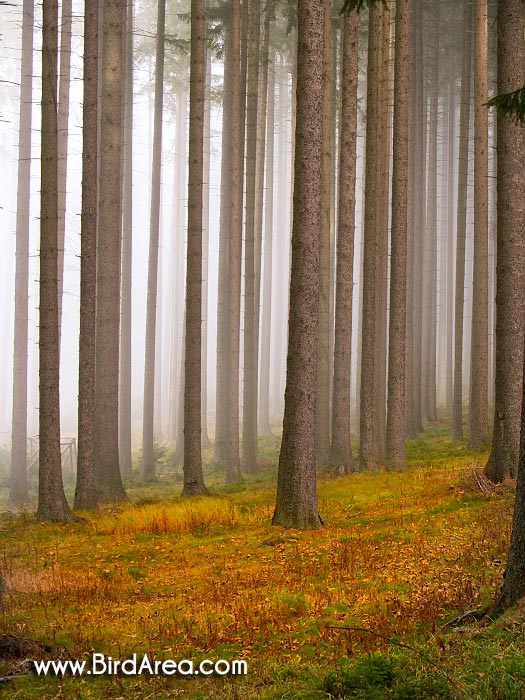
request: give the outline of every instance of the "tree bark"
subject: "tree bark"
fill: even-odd
[[[39,365],[40,382],[39,405],[39,485],[37,519],[42,520],[60,522],[71,520],[73,516],[63,492],[60,437],[59,356],[58,279],[58,157],[57,86],[58,24],[58,0],[43,0],[41,147],[41,195],[40,240]]]
[[[202,447],[206,449],[212,446],[208,434],[208,383],[207,379],[208,367],[208,288],[209,266],[209,239],[210,229],[209,222],[210,180],[211,118],[211,68],[212,52],[208,49],[206,55],[206,89],[204,118],[203,171],[203,208],[202,275],[202,324],[201,347],[202,351],[201,374],[201,411]]]
[[[9,500],[12,505],[23,506],[28,499],[27,474],[27,404],[28,382],[28,296],[29,274],[29,226],[30,204],[32,103],[34,4],[33,0],[23,0],[21,75],[20,82],[20,108],[16,224],[15,317],[13,355],[13,390],[11,468]]]
[[[319,251],[320,245],[323,132],[323,109],[324,3],[320,0],[298,0],[297,114],[296,121],[295,156],[289,330],[283,435],[279,460],[277,495],[273,524],[287,527],[316,528],[322,524],[317,505],[315,464],[316,460],[315,428],[316,416],[317,335],[319,302]]]

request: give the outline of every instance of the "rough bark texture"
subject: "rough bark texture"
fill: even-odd
[[[122,13],[124,0],[106,0],[104,9],[103,30],[102,102],[101,119],[99,224],[98,235],[96,347],[95,444],[95,461],[97,472],[97,487],[101,501],[120,501],[126,498],[119,467],[118,432],[118,388],[120,297],[121,229],[121,205],[122,90],[123,78],[122,51]]]
[[[454,378],[451,435],[454,440],[460,440],[463,435],[462,421],[463,397],[463,327],[464,305],[465,263],[468,154],[470,99],[472,6],[466,2],[464,9],[463,24],[464,25],[462,55],[461,90],[460,121],[458,175],[457,226],[456,277],[454,344]]]
[[[409,50],[410,28],[410,0],[398,0],[396,5],[395,36],[393,165],[390,294],[389,352],[388,373],[388,399],[386,444],[387,458],[391,466],[402,467],[405,463],[405,361],[406,339],[406,301],[408,168],[409,104]]]
[[[359,18],[356,10],[345,14],[343,21],[343,44],[341,68],[341,123],[345,127],[340,129],[340,154],[337,235],[337,250],[333,394],[331,465],[348,473],[352,470],[353,462],[350,428],[350,395],[351,359],[354,246],[355,217],[357,115],[358,49],[358,36]]]
[[[241,16],[239,0],[233,0],[231,20],[231,64],[228,68],[231,72],[232,107],[230,128],[231,134],[229,241],[228,247],[229,261],[229,324],[228,423],[228,446],[226,464],[226,481],[230,483],[242,480],[240,468],[239,441],[239,353],[240,331],[241,256],[242,246],[242,194],[243,188],[242,165],[244,161],[243,136],[244,130],[241,125],[244,120],[244,91],[242,87],[242,73],[240,64],[241,44]]]
[[[78,441],[77,480],[74,505],[75,509],[92,509],[97,504],[96,473],[94,462],[95,385],[96,265],[97,231],[97,195],[98,73],[98,3],[85,0],[83,98],[82,202],[81,217],[80,320],[79,351]]]
[[[486,107],[488,96],[488,0],[476,0],[475,9],[474,111],[474,249],[471,366],[470,435],[470,447],[481,447],[488,439],[488,111]]]
[[[201,441],[201,327],[202,295],[202,226],[204,129],[206,54],[206,24],[204,0],[191,0],[190,109],[189,132],[188,220],[187,274],[186,279],[186,317],[184,379],[184,480],[183,495],[192,496],[206,493],[202,470]]]
[[[28,294],[29,272],[29,223],[30,201],[31,147],[33,52],[34,0],[24,0],[23,4],[21,73],[20,84],[20,109],[16,221],[15,313],[13,358],[13,400],[12,423],[11,467],[9,498],[10,503],[17,506],[23,505],[28,498],[27,479],[27,420],[28,362]]]
[[[39,485],[37,519],[52,521],[66,521],[73,518],[63,491],[60,438],[58,279],[58,158],[57,135],[57,84],[58,0],[44,0],[43,5],[41,147],[41,194],[40,241],[39,359]]]
[[[525,196],[525,128],[507,119],[497,118],[497,265],[495,403],[494,430],[492,449],[486,469],[487,476],[498,483],[509,475],[515,475],[519,449],[521,388],[523,379],[524,325],[523,300],[525,255],[523,231]],[[521,0],[500,0],[498,8],[498,45],[497,92],[502,93],[513,91],[522,85],[525,68],[525,49],[522,30],[525,11]],[[522,449],[521,466],[524,457]]]
[[[246,186],[244,280],[244,338],[242,436],[242,469],[252,473],[256,471],[257,445],[255,418],[256,393],[255,338],[255,214],[258,96],[260,0],[249,0],[248,41],[247,109],[246,114]]]
[[[206,56],[206,87],[204,121],[203,168],[203,212],[202,255],[202,316],[201,349],[202,360],[201,367],[201,413],[202,447],[206,449],[210,447],[211,443],[208,434],[208,383],[207,379],[208,365],[208,288],[209,266],[209,236],[210,232],[209,219],[210,187],[211,109],[211,65],[212,53],[208,48]]]
[[[152,176],[150,210],[150,227],[145,341],[144,405],[143,410],[142,476],[145,481],[151,481],[155,476],[154,441],[154,408],[156,337],[159,247],[162,156],[162,128],[165,34],[165,0],[158,0],[155,73],[154,124],[152,162]]]
[[[297,113],[296,122],[295,157],[289,330],[283,435],[279,460],[277,499],[272,524],[288,527],[315,528],[322,524],[318,511],[316,489],[316,455],[315,434],[316,400],[317,331],[319,296],[319,233],[321,222],[321,172],[323,137],[322,103],[323,99],[324,3],[320,0],[299,0],[298,7]]]

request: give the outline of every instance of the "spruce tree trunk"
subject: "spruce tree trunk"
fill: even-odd
[[[266,152],[265,156],[266,164],[265,180],[266,184],[266,194],[264,214],[263,265],[263,288],[261,338],[261,362],[259,392],[259,410],[258,414],[259,434],[271,436],[270,415],[270,373],[271,327],[272,283],[273,231],[274,179],[275,111],[275,54],[273,50],[269,57],[267,125],[266,132]]]
[[[184,484],[182,495],[191,496],[207,493],[202,472],[201,439],[201,324],[202,302],[202,235],[204,127],[206,71],[206,24],[204,0],[191,0],[190,106],[189,135],[188,223],[187,271],[186,280],[186,314],[184,381]]]
[[[466,3],[464,8],[463,23],[464,29],[463,33],[460,120],[458,173],[457,232],[455,314],[454,335],[454,377],[451,434],[454,440],[462,440],[463,432],[462,424],[463,394],[463,327],[464,305],[465,262],[468,157],[471,66],[471,43],[472,9],[470,4]]]
[[[79,373],[77,478],[74,505],[75,509],[85,510],[94,508],[97,503],[96,470],[94,460],[95,386],[96,282],[97,225],[98,101],[98,3],[91,0],[85,0],[84,40],[83,105],[82,197],[81,226]]]
[[[145,348],[144,401],[143,416],[142,477],[144,481],[152,481],[155,477],[154,438],[154,409],[156,336],[159,247],[162,152],[162,126],[165,37],[165,0],[158,0],[157,11],[157,25],[155,71],[154,132],[153,137],[152,176],[150,212],[150,230],[148,272]]]
[[[320,0],[298,0],[297,114],[296,121],[294,190],[293,205],[292,258],[290,293],[289,337],[283,432],[279,464],[277,495],[273,524],[288,527],[315,528],[322,524],[317,505],[315,465],[316,457],[315,431],[316,417],[316,398],[317,332],[319,300],[319,254],[322,198],[321,194],[323,137],[323,109],[324,3]]]
[[[488,0],[476,0],[475,26],[474,95],[474,250],[471,367],[470,438],[469,444],[473,447],[481,447],[488,439],[488,112],[486,106],[488,95]]]
[[[132,153],[133,118],[133,0],[128,0],[126,11],[125,69],[123,143],[122,222],[121,317],[119,396],[119,452],[121,473],[129,477],[132,471],[131,426],[131,361],[132,291],[132,202],[133,198],[132,183],[133,164]]]
[[[334,468],[341,468],[347,474],[353,469],[353,458],[351,445],[350,394],[353,287],[356,169],[357,115],[358,47],[359,16],[357,10],[344,14],[342,39],[343,45],[341,67],[341,121],[339,157],[340,156],[337,231],[337,250],[333,395],[331,463]]]
[[[123,78],[122,53],[122,12],[124,0],[106,0],[104,10],[100,168],[100,185],[97,274],[96,365],[95,427],[95,462],[97,470],[97,486],[101,501],[121,501],[126,498],[119,467],[118,432],[118,390],[120,307],[121,219],[121,206],[122,90]]]
[[[454,244],[455,240],[454,217],[455,150],[455,102],[456,98],[455,91],[455,79],[449,82],[448,149],[448,204],[447,267],[447,318],[446,341],[447,354],[446,361],[446,392],[445,411],[447,416],[451,415],[452,409],[453,383],[454,315],[454,294],[453,290],[454,276]]]
[[[201,381],[201,411],[202,447],[207,450],[211,444],[208,434],[208,383],[207,379],[208,363],[208,287],[209,265],[209,233],[210,159],[211,137],[210,125],[211,117],[211,63],[212,53],[208,48],[206,56],[206,88],[204,122],[203,183],[203,207],[202,256],[203,260],[202,297],[202,320],[201,343],[202,352]]]
[[[396,7],[395,30],[394,107],[392,207],[390,290],[389,354],[388,363],[388,400],[386,442],[387,460],[392,467],[402,467],[405,463],[405,385],[407,246],[408,188],[409,91],[410,0],[398,0]]]
[[[495,401],[494,432],[491,454],[486,469],[487,476],[496,483],[508,476],[515,476],[520,446],[520,427],[522,432],[522,443],[519,466],[520,480],[517,488],[516,507],[523,506],[523,497],[519,487],[523,485],[525,451],[523,447],[523,418],[520,414],[521,389],[523,382],[523,347],[524,325],[523,303],[525,255],[523,231],[525,192],[525,130],[523,126],[497,116],[497,259]],[[498,42],[497,93],[508,93],[521,86],[525,64],[525,50],[522,30],[525,10],[521,0],[500,0],[498,7]],[[505,580],[504,589],[506,596],[516,585],[515,572],[511,571]],[[519,540],[513,541],[510,549],[519,547]],[[523,516],[518,523],[523,527]]]
[[[37,519],[42,520],[60,522],[71,520],[73,516],[64,495],[62,476],[60,434],[59,361],[58,274],[58,153],[57,88],[58,20],[58,0],[43,0],[41,147],[41,190],[40,245],[39,354],[39,485]]]
[[[257,442],[255,430],[256,380],[255,352],[255,205],[257,138],[258,88],[259,72],[259,40],[260,6],[259,0],[249,0],[248,41],[247,109],[246,114],[246,188],[244,278],[244,341],[243,352],[244,356],[242,430],[242,470],[253,473],[257,468]]]
[[[12,421],[11,466],[9,500],[12,505],[23,506],[28,497],[27,478],[27,404],[28,382],[28,296],[29,274],[29,224],[30,202],[31,149],[33,53],[34,0],[24,0],[22,8],[22,45],[20,91],[20,110],[16,219],[15,313],[13,355],[13,398]]]

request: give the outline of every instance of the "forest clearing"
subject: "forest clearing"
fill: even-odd
[[[506,484],[495,492],[481,490],[473,472],[486,456],[449,441],[442,425],[408,444],[408,468],[401,473],[385,472],[320,477],[319,504],[326,527],[312,531],[286,530],[270,526],[275,490],[277,439],[264,445],[265,469],[242,485],[220,487],[221,473],[206,473],[213,495],[190,501],[174,495],[173,477],[150,487],[129,487],[130,504],[111,507],[71,525],[48,524],[1,515],[1,560],[10,591],[2,600],[2,628],[10,633],[68,649],[76,659],[96,650],[120,659],[145,651],[153,658],[246,658],[249,672],[245,678],[180,679],[156,677],[54,678],[18,678],[4,689],[7,698],[218,698],[327,698],[347,679],[346,697],[353,698],[520,698],[524,687],[522,607],[494,623],[461,621],[446,626],[447,621],[487,604],[501,580],[512,514],[512,485]],[[337,630],[337,626],[363,627],[390,638],[391,642],[366,632]],[[339,670],[359,657],[366,662],[353,674]],[[397,647],[396,642],[413,646],[415,650]]]

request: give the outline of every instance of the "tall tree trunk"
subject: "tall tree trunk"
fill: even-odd
[[[332,0],[326,0],[324,22],[324,50],[323,69],[324,73],[323,112],[322,205],[320,251],[319,317],[318,322],[316,430],[317,468],[327,467],[330,460],[330,348],[331,318],[330,311],[331,289],[331,263],[330,246],[332,203],[332,113],[331,105],[332,93],[331,71],[332,67]]]
[[[410,58],[409,54],[410,32],[410,0],[398,0],[396,7],[395,31],[394,118],[393,149],[392,215],[391,250],[390,289],[389,357],[388,366],[388,401],[386,443],[387,459],[393,467],[402,467],[405,463],[405,384],[407,238],[409,103],[409,72]]]
[[[256,381],[255,348],[255,217],[257,134],[259,47],[260,0],[250,0],[249,5],[248,38],[248,62],[246,128],[246,187],[244,295],[244,368],[243,381],[242,466],[245,471],[253,473],[257,467],[257,440],[255,430]]]
[[[228,449],[226,465],[226,482],[231,483],[242,480],[239,450],[239,367],[240,323],[241,267],[242,243],[242,204],[244,151],[243,147],[244,137],[244,93],[240,60],[241,50],[241,13],[239,0],[232,0],[231,31],[231,82],[232,95],[231,134],[230,200],[229,235],[229,336],[230,340],[229,353],[229,402]]]
[[[211,444],[208,434],[208,383],[207,379],[208,365],[208,288],[209,266],[209,235],[210,167],[211,132],[210,128],[211,122],[211,67],[212,55],[211,51],[207,49],[206,60],[206,89],[204,123],[203,179],[203,227],[202,256],[203,260],[202,297],[202,328],[201,345],[202,351],[201,384],[201,406],[202,448],[209,448]]]
[[[480,448],[488,439],[488,112],[486,106],[488,95],[488,0],[476,0],[475,30],[474,91],[474,246],[473,295],[471,358],[471,400],[469,408],[470,416],[470,446]]]
[[[202,227],[204,128],[206,70],[206,24],[204,0],[191,0],[191,37],[190,86],[188,212],[188,240],[187,249],[185,353],[184,374],[184,484],[182,495],[193,496],[206,493],[202,469],[201,442],[201,324],[202,302]]]
[[[131,425],[131,340],[132,310],[132,202],[133,198],[132,183],[133,164],[132,159],[133,105],[133,0],[128,0],[126,11],[125,69],[123,143],[123,176],[122,189],[123,193],[122,242],[121,319],[119,385],[119,447],[120,467],[123,475],[130,476],[132,472]]]
[[[458,179],[457,224],[456,281],[455,306],[454,349],[454,378],[451,434],[453,440],[459,440],[463,437],[462,419],[463,399],[463,328],[464,306],[465,262],[466,223],[467,195],[469,127],[471,67],[471,43],[472,9],[470,3],[465,3],[463,17],[463,36],[462,61],[459,148]]]
[[[11,472],[9,498],[11,505],[20,506],[26,502],[28,496],[27,479],[27,404],[28,382],[28,295],[29,273],[29,223],[30,201],[32,102],[34,4],[33,0],[24,0],[23,4],[21,73],[20,84],[20,108],[16,224],[15,318],[13,356],[13,390]]]
[[[446,363],[446,393],[445,410],[447,417],[452,411],[453,377],[454,321],[454,294],[453,290],[454,274],[454,243],[455,239],[454,218],[455,148],[455,123],[456,119],[455,104],[456,100],[455,87],[455,70],[454,79],[450,79],[449,86],[448,145],[448,186],[447,257],[447,312],[446,345],[447,352]]]
[[[142,478],[146,481],[152,481],[155,475],[154,438],[154,410],[156,335],[158,280],[160,213],[162,157],[162,125],[165,39],[165,0],[158,0],[157,11],[157,25],[155,71],[154,132],[153,139],[149,250],[145,347],[144,400],[143,419],[142,468]]]
[[[261,340],[261,363],[259,389],[259,410],[258,415],[259,431],[260,435],[271,435],[270,416],[270,368],[271,334],[272,280],[273,234],[274,177],[275,115],[275,54],[273,50],[269,57],[268,98],[266,138],[266,171],[265,175],[266,185],[266,193],[264,217],[263,286]]]
[[[92,509],[97,503],[96,470],[94,460],[95,389],[95,339],[96,317],[96,267],[97,231],[98,113],[98,2],[85,1],[84,44],[84,70],[82,178],[80,302],[79,368],[77,480],[74,504],[75,509]]]
[[[338,213],[337,222],[337,249],[334,356],[331,462],[334,467],[342,467],[345,473],[349,473],[353,465],[350,429],[350,398],[353,280],[355,216],[357,117],[358,47],[359,16],[356,10],[345,14],[343,24],[341,74],[341,124],[345,128],[340,128]]]
[[[523,166],[525,155],[525,131],[523,126],[497,116],[497,257],[495,403],[494,430],[492,449],[486,468],[487,477],[496,482],[501,482],[507,476],[515,476],[520,446],[520,426],[522,439],[516,502],[516,509],[524,507],[522,493],[525,459],[523,419],[519,410],[523,380],[524,325],[523,302],[525,256],[523,230],[525,194],[525,175]],[[498,46],[497,93],[508,93],[521,86],[525,65],[525,50],[522,30],[525,11],[523,3],[518,0],[500,0],[498,4]],[[510,579],[505,578],[504,591],[507,596],[516,585],[515,572],[510,571]],[[511,550],[523,545],[523,539],[519,541],[515,531]],[[523,513],[515,524],[523,527]],[[521,581],[525,580],[521,573]]]
[[[231,184],[230,170],[232,155],[232,138],[230,126],[232,117],[232,72],[233,62],[231,36],[231,17],[225,18],[225,55],[224,62],[222,140],[219,245],[217,312],[216,389],[214,460],[222,464],[226,462],[228,450],[229,404],[229,296],[228,252],[230,220]]]
[[[41,195],[40,240],[39,364],[40,382],[39,411],[39,486],[37,519],[52,521],[67,521],[73,517],[64,494],[62,478],[60,435],[58,286],[58,181],[57,92],[58,16],[58,0],[43,0],[41,151]]]
[[[279,462],[276,506],[272,524],[288,527],[315,528],[322,524],[317,504],[315,467],[316,455],[315,433],[316,417],[317,334],[319,299],[319,251],[320,245],[323,132],[323,109],[324,3],[320,0],[298,0],[297,114],[296,121],[294,190],[293,205],[292,258],[290,294],[289,335],[283,433]]]
[[[119,356],[121,232],[121,137],[123,68],[122,63],[122,12],[124,0],[105,0],[104,16],[100,166],[100,185],[97,278],[95,436],[95,462],[97,466],[97,487],[102,501],[120,501],[126,498],[119,467],[118,432],[118,378]]]

